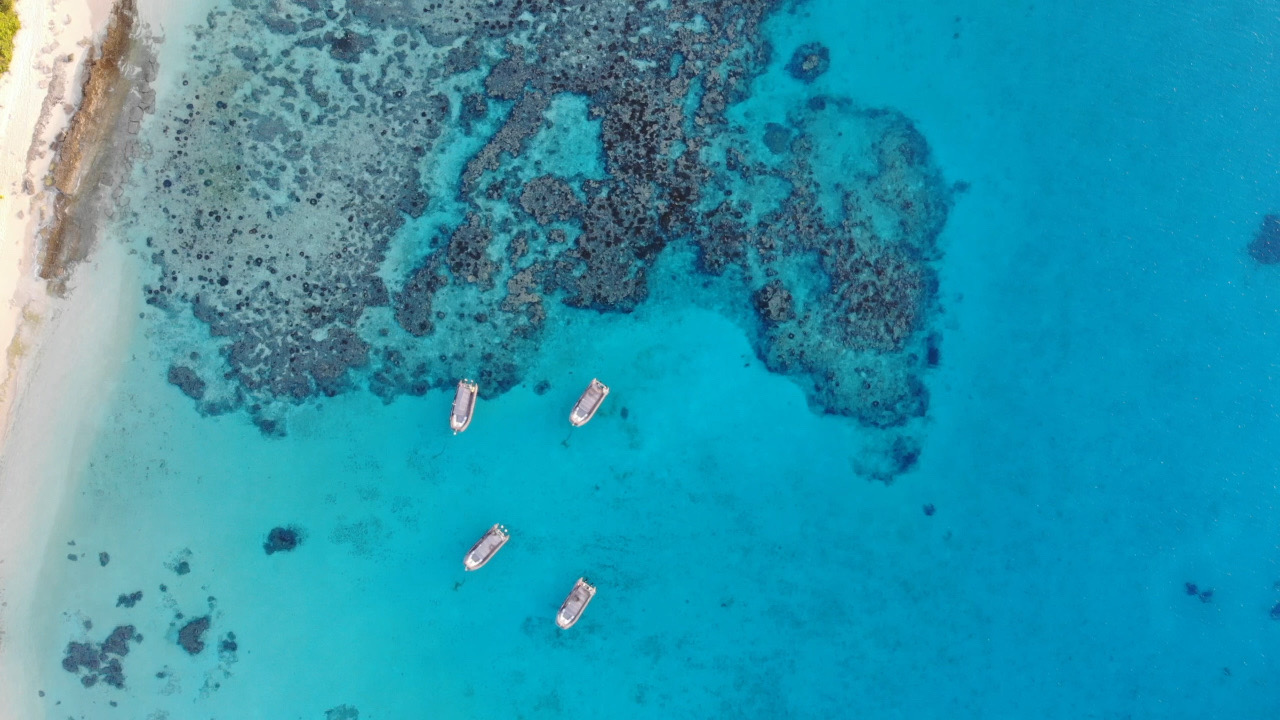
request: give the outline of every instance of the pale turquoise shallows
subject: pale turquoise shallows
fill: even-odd
[[[862,107],[894,107],[916,122],[948,181],[964,183],[940,241],[940,364],[924,376],[931,398],[918,465],[886,486],[858,472],[882,440],[850,419],[814,413],[796,381],[767,371],[751,348],[741,314],[708,288],[664,286],[633,314],[574,313],[550,334],[520,387],[479,404],[471,428],[455,438],[448,430],[449,391],[385,403],[364,390],[311,402],[289,413],[285,438],[266,438],[242,411],[206,418],[166,379],[173,329],[134,298],[140,320],[103,429],[51,547],[41,595],[50,637],[39,656],[49,717],[128,718],[447,718],[937,718],[1265,718],[1279,715],[1280,506],[1276,476],[1279,269],[1257,265],[1244,250],[1267,212],[1280,212],[1280,95],[1276,65],[1280,18],[1268,3],[811,2],[776,13],[767,25],[773,60],[733,119],[749,128],[780,119],[770,111],[807,92],[847,97]],[[123,660],[126,688],[84,687],[60,666],[67,641],[101,640],[123,623],[145,635]],[[831,68],[805,90],[783,68],[796,47],[810,41],[829,47]],[[511,529],[511,542],[480,572],[463,572],[462,553],[495,521]],[[565,633],[554,626],[555,609],[581,574],[600,588],[580,623]],[[405,225],[387,261],[411,263],[435,223],[458,222],[456,207]],[[592,376],[613,388],[600,413],[584,429],[569,428],[568,409]],[[177,645],[179,626],[209,614],[208,648],[193,657]],[[266,555],[262,545],[273,526],[296,526],[303,540],[294,551]],[[690,257],[671,252],[659,272],[692,273]],[[583,110],[563,99],[554,109],[570,126]],[[144,592],[134,608],[116,607],[119,594]],[[66,562],[67,540],[91,556]],[[572,172],[602,173],[593,155]],[[454,168],[478,147],[459,142]],[[141,256],[129,271],[152,273]]]

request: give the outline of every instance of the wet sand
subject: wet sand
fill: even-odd
[[[58,0],[18,3],[22,24],[11,72],[0,78],[0,195],[0,294],[10,299],[0,318],[0,344],[7,348],[0,383],[0,717],[41,718],[30,653],[40,628],[30,620],[43,558],[65,498],[102,419],[103,400],[109,392],[137,311],[138,281],[125,268],[125,250],[107,245],[89,254],[102,221],[115,213],[114,202],[140,118],[146,80],[156,69],[140,33],[135,0]]]

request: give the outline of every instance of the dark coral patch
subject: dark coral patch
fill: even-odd
[[[132,625],[116,626],[101,646],[90,642],[71,642],[67,645],[61,665],[68,672],[78,674],[83,671],[80,681],[85,688],[91,688],[101,681],[108,685],[120,689],[124,688],[125,678],[120,658],[129,654],[129,642],[142,642],[142,637]]]
[[[102,645],[102,652],[123,656],[127,655],[129,651],[128,642],[135,639],[136,631],[133,625],[116,627]]]
[[[1274,214],[1268,214],[1264,219],[1260,227],[1248,247],[1248,252],[1258,263],[1267,265],[1280,263],[1280,215]]]
[[[178,637],[178,644],[191,655],[199,654],[205,648],[204,635],[211,625],[211,620],[209,616],[203,616],[187,622],[180,630]]]
[[[269,533],[264,546],[265,553],[269,555],[279,552],[293,551],[301,541],[300,535],[296,529],[285,527],[275,527]]]
[[[760,317],[766,324],[774,325],[795,319],[794,299],[792,295],[779,280],[772,280],[756,292],[753,298],[755,307]]]
[[[791,76],[805,83],[811,83],[829,69],[830,62],[828,49],[824,45],[815,42],[805,44],[796,49],[788,63],[786,69]]]
[[[207,385],[191,368],[181,365],[174,365],[169,368],[167,379],[169,383],[176,386],[189,397],[198,401],[203,399]]]
[[[792,137],[791,131],[783,125],[771,122],[766,124],[763,139],[766,146],[773,154],[783,154],[789,150]]]
[[[356,707],[344,704],[327,710],[325,714],[325,720],[359,720],[359,712]]]

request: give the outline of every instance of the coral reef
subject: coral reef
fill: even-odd
[[[1280,215],[1267,214],[1260,227],[1248,247],[1248,252],[1254,260],[1261,264],[1275,264],[1280,263]]]
[[[199,401],[203,398],[206,388],[206,384],[191,368],[180,365],[174,365],[169,368],[167,378],[170,383],[176,386],[191,399]]]
[[[121,659],[129,653],[129,642],[142,642],[142,637],[132,625],[116,626],[100,646],[90,642],[69,642],[65,650],[65,655],[61,664],[65,671],[75,674],[79,674],[82,685],[87,688],[92,687],[100,681],[118,689],[123,689],[125,681]]]
[[[268,555],[278,552],[284,552],[291,551],[297,547],[301,540],[299,533],[296,529],[284,527],[275,527],[269,533],[266,541],[264,544],[264,551]]]
[[[225,638],[220,643],[219,648],[220,654],[233,654],[238,651],[239,646],[236,640],[236,636],[234,632],[228,632]]]
[[[786,67],[789,74],[796,79],[809,84],[829,69],[830,62],[828,49],[819,43],[808,43],[796,49]]]
[[[1201,590],[1196,583],[1190,582],[1185,582],[1184,588],[1187,595],[1198,597],[1202,602],[1207,603],[1211,602],[1214,594],[1214,589],[1209,589]]]
[[[181,628],[178,635],[178,644],[191,655],[199,654],[205,648],[204,635],[211,625],[211,618],[207,616],[201,616],[190,621]]]
[[[936,361],[936,341],[926,342],[936,304],[937,239],[952,200],[924,140],[907,118],[891,110],[861,108],[843,99],[815,96],[761,133],[735,125],[726,110],[750,99],[751,84],[771,59],[760,25],[777,7],[772,0],[712,4],[687,0],[633,5],[441,0],[425,15],[404,3],[349,2],[339,10],[300,0],[238,4],[210,13],[198,42],[237,37],[230,48],[200,46],[181,98],[148,125],[145,205],[162,211],[165,224],[136,230],[158,271],[146,289],[149,304],[206,326],[209,338],[177,349],[167,377],[207,414],[246,409],[265,434],[282,434],[288,405],[365,386],[386,400],[449,385],[462,375],[477,378],[488,398],[517,386],[560,312],[630,313],[649,299],[654,264],[671,246],[695,249],[698,272],[719,277],[758,313],[746,328],[767,368],[795,377],[819,412],[850,416],[873,428],[897,428],[924,414],[928,401],[921,373]],[[807,84],[829,69],[829,51],[813,42],[797,50],[786,70]],[[886,479],[915,463],[906,451],[886,465]],[[754,195],[736,192],[747,185],[778,190]]]
[[[129,594],[120,594],[117,600],[116,607],[132,608],[143,598],[143,592],[140,590]]]

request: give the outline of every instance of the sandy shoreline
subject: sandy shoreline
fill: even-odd
[[[42,631],[33,621],[38,580],[63,502],[96,435],[108,397],[136,319],[140,294],[124,248],[105,243],[77,269],[63,298],[53,297],[37,272],[40,248],[36,237],[52,218],[53,193],[45,191],[55,153],[50,145],[68,128],[79,103],[86,74],[84,60],[104,32],[111,14],[112,0],[19,0],[16,5],[22,24],[10,72],[0,79],[0,244],[0,295],[9,300],[0,312],[0,345],[8,349],[0,369],[0,717],[31,718],[43,716],[34,685],[41,673],[30,661]]]
[[[37,203],[54,154],[49,146],[66,127],[78,101],[84,60],[92,45],[90,40],[104,30],[110,9],[110,0],[25,0],[15,4],[23,26],[16,38],[14,59],[9,73],[0,78],[0,211],[0,295],[8,301],[0,309],[0,347],[6,348],[5,362],[0,363],[0,416],[8,417],[16,366],[32,340],[28,336],[41,319],[48,308],[44,285],[34,279],[35,237],[43,218]]]

